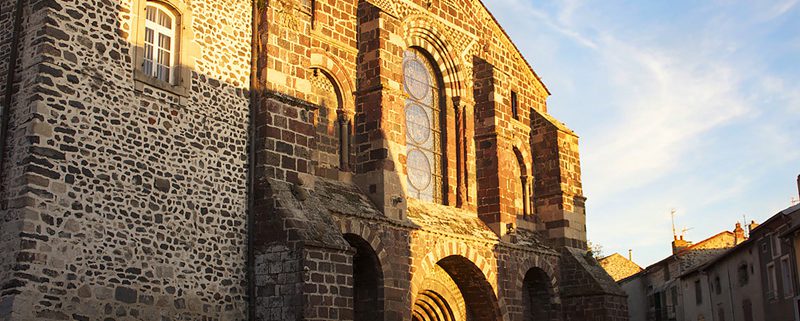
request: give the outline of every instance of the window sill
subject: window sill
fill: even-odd
[[[167,82],[157,79],[145,74],[139,69],[134,70],[135,89],[140,92],[143,91],[143,84],[158,89],[174,94],[181,97],[188,97],[189,91],[187,86],[179,85],[173,85]]]

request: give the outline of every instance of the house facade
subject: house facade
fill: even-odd
[[[709,302],[708,280],[700,275],[689,273],[695,271],[699,267],[744,241],[744,234],[742,229],[738,224],[733,231],[724,231],[697,243],[693,244],[682,237],[676,236],[672,243],[673,255],[666,258],[645,268],[640,272],[618,281],[618,283],[627,294],[630,320],[645,321],[678,321],[711,320],[704,302]]]
[[[795,205],[777,213],[761,224],[751,223],[744,229],[738,222],[733,232],[724,232],[702,242],[693,245],[676,238],[678,245],[672,247],[679,252],[648,267],[642,271],[618,282],[627,294],[630,320],[723,321],[800,321],[798,262],[798,237],[800,229],[800,205]],[[689,255],[696,246],[706,250]]]

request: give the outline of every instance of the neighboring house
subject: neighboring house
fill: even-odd
[[[615,253],[611,255],[601,258],[598,262],[615,281],[621,280],[637,273],[643,270],[639,265],[633,262],[630,258],[626,258],[618,253]]]
[[[798,260],[800,256],[800,203],[777,213],[760,225],[752,222],[748,225],[749,239],[738,222],[733,232],[724,232],[694,245],[677,237],[673,243],[673,255],[646,268],[642,271],[618,282],[628,295],[630,321],[800,321],[800,302]]]
[[[797,251],[800,238],[800,205],[796,205],[779,212],[760,225],[751,222],[749,239],[706,263],[687,271],[678,277],[684,294],[681,306],[685,320],[744,321],[795,321],[800,320],[798,316],[798,290]]]
[[[631,321],[682,321],[697,320],[684,318],[685,313],[684,309],[687,296],[691,299],[703,295],[702,289],[707,287],[703,280],[698,279],[699,292],[692,287],[683,287],[678,277],[683,274],[707,262],[738,244],[744,241],[744,232],[738,225],[734,232],[724,231],[695,244],[676,236],[672,243],[673,255],[647,267],[642,271],[617,282],[628,295],[629,316]],[[713,320],[708,316],[703,314],[704,320]]]
[[[792,247],[792,253],[794,258],[793,263],[793,267],[794,271],[792,279],[795,294],[793,308],[794,310],[795,320],[800,320],[800,295],[800,291],[798,291],[798,285],[800,285],[800,259],[800,219],[796,219],[800,214],[800,205],[796,205],[786,210],[792,218],[791,225],[781,235]],[[798,183],[800,186],[800,176],[798,176]]]
[[[797,234],[791,232],[797,230],[800,223],[800,205],[795,205],[778,213],[756,228],[751,233],[751,237],[756,245],[760,263],[760,281],[762,285],[762,294],[764,298],[763,308],[765,320],[774,321],[782,321],[799,320],[796,314],[797,278],[795,249],[791,238],[785,236]]]
[[[702,265],[690,270],[679,276],[681,286],[684,290],[684,295],[682,303],[684,320],[749,321],[766,321],[760,308],[764,302],[761,294],[760,271],[757,245],[753,239],[749,239]]]

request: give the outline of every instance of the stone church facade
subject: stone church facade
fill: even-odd
[[[0,6],[0,98],[3,102],[2,210],[0,224],[0,320],[627,320],[626,296],[586,251],[585,213],[576,134],[547,114],[546,98],[551,94],[480,0],[5,0]]]

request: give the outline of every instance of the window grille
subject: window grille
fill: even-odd
[[[146,8],[144,55],[142,70],[147,75],[162,81],[173,84],[175,79],[175,75],[174,68],[176,64],[176,60],[177,16],[164,6],[153,2],[148,2]]]

